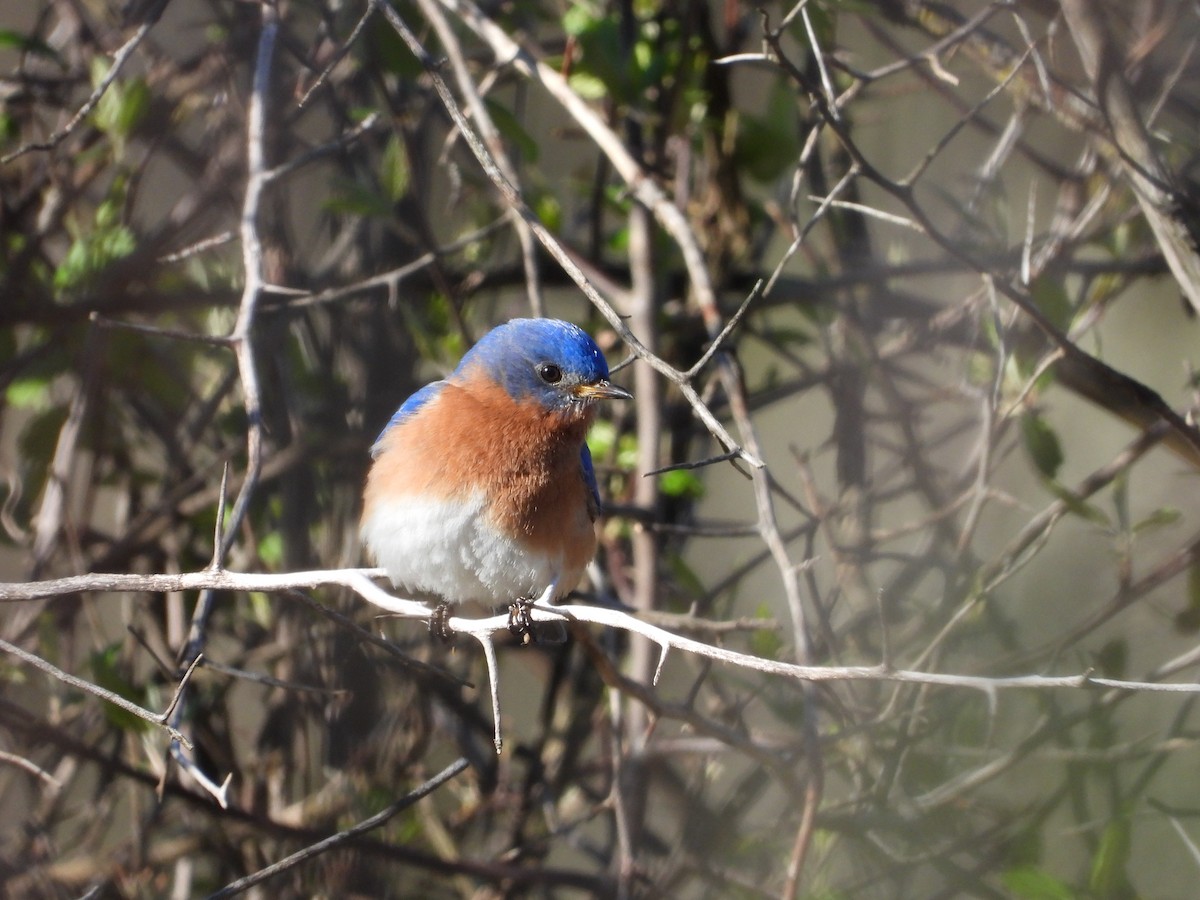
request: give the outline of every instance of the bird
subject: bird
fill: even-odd
[[[517,318],[491,329],[466,353],[449,377],[422,387],[401,405],[375,441],[364,491],[360,535],[369,556],[385,570],[394,588],[409,598],[428,602],[442,610],[459,603],[507,605],[560,601],[577,586],[596,549],[595,525],[601,501],[586,435],[601,400],[632,400],[630,392],[610,382],[607,362],[593,339],[579,327],[563,320]]]

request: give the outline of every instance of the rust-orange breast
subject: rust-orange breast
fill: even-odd
[[[554,559],[560,575],[559,593],[573,589],[595,549],[592,500],[581,469],[580,452],[592,414],[584,408],[552,413],[536,402],[515,402],[502,387],[476,375],[447,384],[435,399],[382,436],[380,452],[369,475],[364,498],[364,521],[376,505],[391,498],[414,497],[439,501],[467,500],[482,493],[484,514],[492,527],[516,540],[529,552]]]

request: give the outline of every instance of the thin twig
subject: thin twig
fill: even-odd
[[[109,88],[120,74],[122,68],[150,32],[167,0],[159,0],[146,19],[133,34],[113,55],[113,59],[107,72],[83,104],[65,125],[44,141],[27,143],[0,158],[0,165],[9,163],[30,152],[52,150],[70,136],[85,118],[93,112]]]
[[[346,696],[354,692],[344,688],[327,688],[315,685],[302,684],[281,679],[263,673],[250,671],[205,659],[202,666],[207,670],[227,676],[231,678],[272,687],[276,687],[289,691],[312,693],[332,697]]]
[[[291,310],[339,301],[349,296],[382,287],[387,287],[393,290],[405,279],[431,265],[439,259],[467,249],[481,240],[492,235],[507,223],[507,215],[472,231],[457,240],[431,251],[422,254],[410,262],[391,270],[349,284],[296,298],[268,308],[265,312],[282,309]]]
[[[336,51],[310,87],[306,90],[297,103],[297,108],[302,109],[306,106],[312,95],[326,82],[333,70],[345,57],[361,35],[369,21],[375,7],[368,5],[362,16],[361,16],[348,37]]]
[[[212,335],[167,328],[139,323],[123,321],[107,318],[94,311],[89,318],[92,323],[102,328],[127,331],[158,338],[164,338],[212,345],[220,347],[227,347],[231,345],[231,339],[225,335]]]
[[[314,148],[287,162],[263,172],[262,177],[264,183],[274,182],[332,153],[338,152],[358,140],[380,123],[379,113],[371,113],[355,126],[339,134],[336,139]],[[297,293],[292,289],[284,289],[289,293]],[[308,293],[300,290],[300,294]]]
[[[215,900],[234,896],[272,877],[350,841],[380,826],[441,786],[468,767],[466,758],[460,758],[429,780],[374,815],[353,826],[301,850],[252,874],[233,882],[209,896],[208,900]]]
[[[155,262],[164,263],[170,263],[182,261],[205,251],[227,244],[235,239],[236,233],[230,229],[198,241],[174,252],[158,257]]]
[[[728,452],[697,461],[689,461],[676,463],[660,467],[643,473],[643,477],[649,477],[677,470],[693,470],[736,459],[740,459],[740,454],[735,452]]]
[[[173,740],[181,743],[191,750],[191,744],[181,732],[167,721],[170,711],[174,708],[175,698],[165,714],[156,714],[100,686],[66,672],[44,659],[0,638],[0,649],[17,657],[27,663],[72,687],[94,695],[132,714],[165,730]]]
[[[710,344],[700,358],[684,375],[686,379],[690,380],[695,378],[722,347],[725,342],[736,329],[755,300],[762,296],[765,282],[761,279],[757,279],[752,289],[736,312],[725,324],[722,330]]]
[[[62,787],[62,783],[52,775],[29,760],[16,754],[5,751],[0,751],[0,761],[20,768],[41,780],[54,791],[59,791]]]

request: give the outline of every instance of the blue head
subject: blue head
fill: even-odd
[[[478,367],[518,401],[533,400],[550,410],[561,412],[584,409],[598,399],[631,399],[629,392],[608,383],[609,370],[602,353],[589,335],[573,324],[556,319],[513,319],[487,333],[463,358],[455,372],[455,377],[464,377]]]

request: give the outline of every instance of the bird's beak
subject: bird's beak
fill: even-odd
[[[578,384],[571,390],[577,398],[590,401],[608,399],[630,400],[634,398],[628,391],[605,380],[601,380],[593,384]]]

